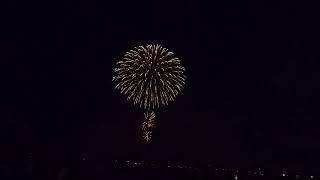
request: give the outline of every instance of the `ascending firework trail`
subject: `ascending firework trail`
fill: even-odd
[[[167,49],[157,45],[138,46],[129,51],[124,55],[123,59],[117,62],[117,67],[113,69],[115,73],[113,80],[116,84],[115,89],[120,90],[120,93],[127,96],[127,100],[132,102],[144,110],[145,120],[142,125],[143,135],[144,140],[148,142],[151,140],[152,134],[152,129],[155,123],[155,110],[162,105],[168,105],[169,102],[174,100],[185,84],[186,75],[185,74],[185,68],[180,64],[180,60],[174,56],[174,54]]]

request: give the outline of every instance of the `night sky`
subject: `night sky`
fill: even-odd
[[[0,128],[3,159],[22,159],[30,152],[37,163],[49,164],[55,162],[68,164],[84,156],[89,159],[140,158],[145,151],[151,159],[168,160],[195,160],[219,162],[231,167],[258,165],[265,166],[278,165],[304,167],[319,167],[320,155],[320,133],[319,112],[320,92],[319,19],[320,15],[317,4],[310,1],[285,1],[277,2],[256,0],[242,1],[229,0],[209,3],[194,0],[132,1],[117,0],[113,2],[96,0],[78,1],[18,1],[12,0],[7,3],[4,40],[6,50],[1,72],[4,79],[1,83],[2,95]],[[148,147],[141,142],[139,135],[143,112],[113,89],[112,77],[115,64],[131,48],[148,43],[158,43],[172,51],[180,58],[187,71],[187,84],[176,100],[168,106],[161,108],[158,113],[157,126],[153,140]]]

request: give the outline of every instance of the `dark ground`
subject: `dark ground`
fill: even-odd
[[[115,163],[111,163],[87,161],[82,161],[77,168],[69,169],[66,168],[59,171],[58,179],[78,179],[82,180],[91,179],[95,180],[96,179],[137,179],[146,180],[153,179],[158,180],[185,179],[189,180],[193,179],[202,180],[207,180],[211,179],[215,180],[234,180],[234,177],[236,169],[231,172],[227,170],[223,171],[222,168],[216,169],[216,167],[209,167],[206,165],[199,164],[191,166],[183,167],[187,164],[182,165],[179,169],[179,165],[171,163],[169,168],[167,163],[155,162],[147,164],[135,164],[131,161],[128,165],[125,161]],[[238,179],[257,180],[280,180],[303,179],[320,179],[319,173],[317,174],[309,172],[295,171],[290,172],[290,170],[284,171],[277,169],[264,169],[260,171],[251,169],[238,169]],[[286,177],[282,176],[285,171]],[[296,175],[300,175],[297,179]],[[310,178],[312,174],[314,177]]]

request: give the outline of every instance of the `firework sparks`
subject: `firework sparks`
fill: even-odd
[[[147,112],[143,114],[145,114],[145,118],[146,120],[143,124],[143,130],[145,130],[150,129],[154,127],[155,115],[156,114],[152,111],[153,112]]]
[[[154,126],[155,115],[154,110],[158,108],[162,105],[168,105],[170,101],[173,101],[182,89],[185,83],[186,76],[185,75],[185,69],[181,64],[179,59],[175,57],[173,53],[158,45],[148,45],[136,47],[129,51],[124,55],[123,59],[116,63],[118,67],[114,68],[115,75],[112,80],[116,83],[115,89],[120,90],[120,93],[126,96],[128,101],[132,101],[133,103],[146,111],[145,116],[145,121],[143,124],[143,136],[145,140],[150,141],[152,133],[152,129]]]
[[[119,89],[122,94],[126,95],[128,100],[133,101],[133,103],[147,110],[155,109],[162,105],[167,105],[169,102],[174,100],[184,85],[186,76],[184,75],[185,69],[180,63],[179,59],[175,57],[173,53],[168,51],[169,50],[158,45],[148,45],[145,47],[141,46],[137,47],[133,50],[131,50],[125,54],[123,60],[119,61],[114,71],[117,74],[112,78],[117,84],[115,89]]]
[[[151,141],[152,133],[152,131],[147,131],[143,133],[143,138],[146,139],[144,140],[148,142]]]
[[[148,112],[144,113],[145,117],[145,121],[143,123],[142,128],[143,132],[143,136],[144,140],[146,140],[148,143],[151,139],[152,135],[152,130],[154,126],[155,120],[155,115],[154,111],[150,111],[152,112]]]

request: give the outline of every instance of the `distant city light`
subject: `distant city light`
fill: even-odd
[[[173,168],[175,170],[180,171],[182,171],[177,169],[182,169],[195,173],[204,173],[207,166],[193,166],[193,164],[184,163],[178,164],[170,164],[170,162],[165,163],[167,164],[162,164],[162,162],[158,162],[156,161],[152,162],[146,161],[126,160],[119,160],[115,159],[117,160],[110,161],[113,162],[114,166],[119,168],[118,165],[120,164],[124,167],[129,167],[136,168],[141,167],[137,165],[143,165],[143,167],[160,168],[165,167],[169,168]],[[244,176],[253,177],[260,177],[260,178],[268,176],[268,174],[267,173],[266,175],[267,169],[258,168],[254,169],[248,169],[244,172],[243,171],[236,168],[218,168],[213,165],[208,165],[211,167],[208,169],[210,172],[209,176],[221,175],[225,176],[226,175],[235,180],[238,180],[241,175],[240,179],[242,179],[242,173],[246,173]],[[289,173],[289,171],[285,169],[282,169],[282,172],[277,176],[284,177],[291,177],[298,180],[303,179],[318,179],[318,177],[314,175],[310,175],[300,174],[302,172],[299,172],[299,171],[294,174]],[[86,157],[82,157],[81,156],[82,160],[87,160]]]
[[[235,180],[238,180],[238,176],[236,174],[235,176]]]

